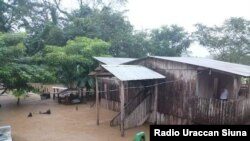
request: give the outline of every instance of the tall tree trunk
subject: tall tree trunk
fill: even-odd
[[[20,105],[20,98],[18,97],[17,101],[17,105]]]

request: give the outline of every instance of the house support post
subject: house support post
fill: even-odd
[[[98,85],[98,81],[97,77],[95,77],[96,85],[96,108],[97,122],[96,122],[98,126],[99,124],[99,92]]]
[[[121,136],[124,137],[124,120],[125,116],[124,105],[124,82],[122,81],[120,81],[120,102],[121,106],[120,104],[121,119],[121,124],[120,122],[121,126]]]
[[[195,96],[198,96],[199,94],[199,72],[197,72],[196,81],[196,87]]]
[[[233,77],[233,94],[232,98],[235,100],[236,100],[238,95],[237,92],[238,94],[237,87],[237,77]]]
[[[214,98],[218,98],[218,93],[217,95],[218,89],[218,81],[219,83],[218,78],[214,78],[213,84],[214,86],[213,85],[213,90]]]
[[[108,93],[107,88],[107,83],[105,81],[104,86],[104,93],[105,97],[106,105],[105,105],[108,110],[108,95],[107,97]]]
[[[158,102],[157,104],[158,98],[158,88],[157,81],[155,81],[154,92],[154,105],[153,109],[154,117],[154,124],[157,124],[157,108]]]
[[[250,76],[248,79],[248,91],[247,98],[250,98]]]

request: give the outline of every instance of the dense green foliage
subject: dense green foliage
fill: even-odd
[[[207,26],[200,24],[196,24],[197,30],[194,34],[195,39],[208,48],[211,54],[213,54],[216,59],[222,60],[230,62],[242,63],[246,64],[250,64],[250,32],[250,21],[240,18],[233,18],[226,20],[222,26],[207,27]]]
[[[181,56],[181,53],[186,50],[189,46],[191,41],[188,37],[188,33],[185,32],[184,29],[175,25],[169,26],[171,27],[166,26],[159,29],[153,30],[151,34],[152,38],[151,40],[152,44],[151,52],[153,55],[168,56]]]
[[[32,89],[31,88],[28,84],[28,82],[48,82],[53,81],[54,78],[52,73],[48,72],[45,66],[34,64],[32,62],[26,54],[26,49],[23,42],[25,37],[25,34],[21,33],[0,33],[0,61],[1,59],[0,66],[0,83],[4,85],[3,86],[4,92],[8,90],[13,91],[13,95],[14,94],[19,98],[20,97],[28,91]]]
[[[86,82],[82,82],[84,81],[90,71],[94,69],[93,67],[95,66],[93,61],[92,56],[102,56],[107,54],[110,44],[103,41],[99,39],[92,39],[84,37],[77,37],[73,40],[69,40],[66,45],[62,47],[54,46],[46,46],[42,55],[40,56],[44,63],[48,64],[50,68],[54,70],[56,74],[58,81],[64,84],[68,87],[70,88],[74,88]]]

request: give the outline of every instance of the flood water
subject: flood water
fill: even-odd
[[[96,110],[92,103],[90,102],[86,104],[78,104],[78,111],[75,105],[65,105],[59,104],[51,99],[45,100],[40,100],[40,96],[35,94],[31,94],[28,98],[21,100],[21,105],[19,106],[16,105],[16,98],[12,96],[8,95],[0,96],[0,103],[2,106],[0,109],[0,126],[7,125],[11,126],[12,137],[14,141],[79,141],[133,141],[133,138],[136,133],[142,131],[146,133],[147,140],[149,140],[149,125],[145,125],[141,127],[130,129],[125,131],[125,137],[121,137],[120,134],[119,127],[110,127],[109,124],[110,120],[114,117],[116,113],[109,110],[103,109],[101,107],[100,114],[100,124],[98,127],[96,124]],[[39,114],[39,111],[44,112],[49,109],[51,110],[51,115]],[[32,113],[33,117],[27,117],[30,111]]]

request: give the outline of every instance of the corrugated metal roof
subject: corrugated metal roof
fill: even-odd
[[[102,67],[111,73],[120,80],[123,81],[141,80],[154,79],[162,79],[166,77],[154,71],[142,66],[134,65],[102,65]]]
[[[136,59],[137,58],[123,58],[109,57],[95,57],[93,58],[100,62],[107,65],[117,65],[132,61]]]
[[[220,61],[209,59],[201,58],[183,57],[166,57],[156,56],[152,56],[150,57],[156,58],[173,61],[183,63],[189,64],[197,66],[199,66],[212,69],[221,71],[226,72],[243,76],[248,77],[250,76],[250,66],[244,65],[239,64],[231,63]]]

